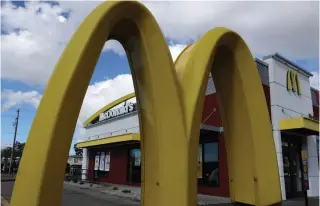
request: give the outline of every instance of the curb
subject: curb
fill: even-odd
[[[10,203],[9,202],[5,197],[1,196],[1,206],[10,206]]]
[[[1,179],[1,182],[6,182],[15,181],[15,179]]]

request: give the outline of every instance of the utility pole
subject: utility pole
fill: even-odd
[[[11,154],[10,165],[9,170],[9,174],[13,173],[12,172],[13,160],[14,162],[13,157],[14,159],[14,154],[16,139],[18,125],[19,119],[19,115],[20,109],[18,109],[17,112],[17,116],[14,123],[13,124],[14,128],[15,126],[15,130],[13,142]]]

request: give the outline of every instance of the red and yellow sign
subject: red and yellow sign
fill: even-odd
[[[303,176],[304,188],[302,189],[307,190],[309,189],[308,172],[308,168],[307,157],[307,152],[305,151],[301,151],[301,155],[303,170]]]
[[[298,77],[298,73],[293,71],[288,71],[287,74],[287,89],[288,91],[292,91],[298,94],[299,95],[301,95],[301,89],[300,82]]]

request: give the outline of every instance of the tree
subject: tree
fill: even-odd
[[[79,148],[76,147],[76,144],[74,144],[74,150],[76,155],[81,156],[82,156],[83,153],[83,149]]]
[[[5,159],[4,160],[3,172],[7,172],[8,166],[8,160],[11,156],[11,154],[12,148],[10,147],[4,147],[6,148],[1,149],[1,157]]]
[[[5,172],[7,171],[9,162],[8,159],[11,158],[12,147],[6,147],[2,149],[1,150],[1,156],[3,160],[3,166],[4,164],[3,172]],[[21,143],[17,141],[16,140],[14,152],[14,156],[13,160],[17,159],[16,158],[16,157],[20,157],[21,158],[22,156],[25,144],[26,143]],[[13,163],[13,167],[18,167],[19,163],[17,165],[15,161]]]
[[[17,141],[15,147],[15,155],[16,157],[20,157],[21,159],[25,145],[25,143],[21,143]]]

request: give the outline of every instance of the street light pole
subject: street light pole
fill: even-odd
[[[17,116],[14,123],[15,130],[13,142],[11,154],[10,165],[9,170],[9,174],[13,173],[12,172],[13,160],[14,162],[13,157],[14,159],[14,154],[16,139],[18,125],[19,119],[19,115],[20,109],[18,109],[17,112]]]

